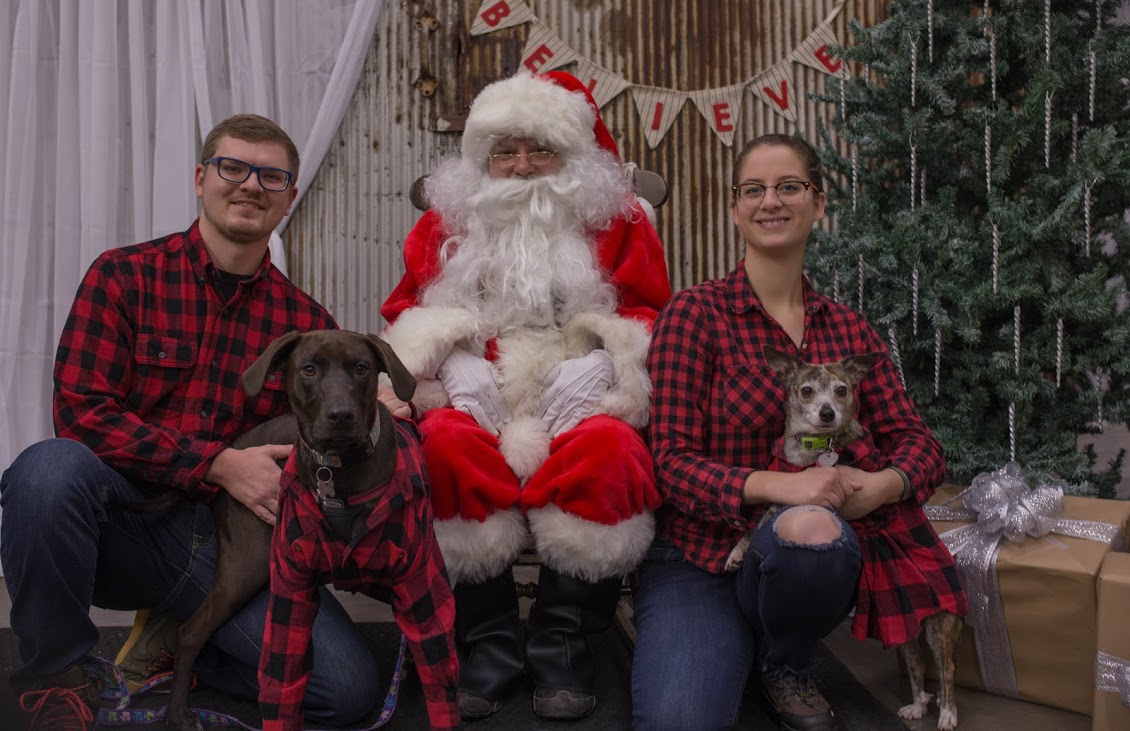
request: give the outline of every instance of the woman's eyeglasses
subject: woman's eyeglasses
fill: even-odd
[[[732,186],[731,190],[735,201],[751,205],[760,203],[770,188],[774,190],[779,201],[784,204],[795,204],[803,201],[809,189],[814,186],[810,181],[791,180],[775,184],[747,183]]]

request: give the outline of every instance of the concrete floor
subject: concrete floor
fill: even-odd
[[[1057,709],[958,688],[959,730],[968,731],[1088,731],[1092,728],[1090,717]],[[828,647],[872,693],[884,706],[894,711],[906,703],[909,697],[909,684],[899,669],[895,651],[886,652],[878,642],[862,643],[851,637],[846,623],[832,633],[826,641]],[[392,621],[391,614],[387,606],[363,596],[339,592],[338,596],[355,621]],[[96,609],[91,610],[91,615],[100,627],[131,626],[134,613]],[[906,722],[907,728],[916,731],[931,731],[937,727],[937,706],[931,706],[931,712],[923,720]],[[9,626],[10,605],[6,589],[0,586],[0,628]],[[530,569],[519,567],[515,577],[520,581],[534,580],[537,576]],[[524,598],[520,602],[524,614],[528,610],[529,600]],[[630,609],[624,605],[621,616],[630,617]]]

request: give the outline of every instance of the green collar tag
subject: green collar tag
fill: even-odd
[[[803,448],[811,451],[828,449],[831,444],[831,437],[825,436],[799,436],[798,438]]]

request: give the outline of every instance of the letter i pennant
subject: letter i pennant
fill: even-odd
[[[649,148],[655,149],[662,140],[680,111],[688,97],[688,93],[656,87],[634,86],[632,92]]]

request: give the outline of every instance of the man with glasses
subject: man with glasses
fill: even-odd
[[[609,627],[625,576],[638,565],[650,544],[658,499],[649,453],[638,430],[648,421],[650,387],[644,363],[651,323],[670,294],[662,247],[619,159],[618,150],[585,86],[567,73],[525,74],[488,85],[473,102],[463,133],[461,157],[444,163],[428,178],[426,192],[431,206],[405,242],[406,274],[380,311],[391,324],[385,335],[419,382],[414,404],[424,412],[420,423],[432,486],[436,531],[456,597],[456,639],[461,662],[460,710],[464,720],[494,714],[524,668],[534,681],[533,711],[548,718],[577,718],[592,712],[596,702],[594,657],[584,635]],[[541,560],[537,592],[523,637],[511,564],[531,542]]]
[[[299,160],[294,142],[274,122],[255,115],[238,115],[219,124],[207,137],[194,175],[201,216],[184,232],[102,253],[83,278],[60,339],[54,371],[54,422],[58,438],[35,444],[20,454],[0,480],[3,520],[0,550],[23,666],[10,677],[27,707],[38,709],[32,728],[60,728],[66,716],[92,721],[86,707],[97,707],[101,677],[87,659],[99,635],[88,615],[91,605],[120,610],[144,610],[121,659],[141,674],[161,645],[172,645],[177,622],[187,619],[201,603],[215,571],[214,524],[207,502],[219,490],[226,490],[268,524],[275,524],[280,471],[275,461],[288,455],[292,445],[274,445],[238,450],[228,446],[238,434],[289,409],[282,373],[270,374],[260,395],[249,397],[240,386],[240,375],[273,339],[285,333],[337,327],[331,315],[272,265],[268,251],[269,236],[293,205]],[[375,660],[340,605],[324,590],[313,632],[313,671],[305,698],[305,713],[322,724],[351,724],[375,705],[378,685]],[[255,699],[267,597],[266,589],[215,634],[193,668],[202,682],[240,697]],[[135,507],[173,489],[187,496],[163,510],[138,511]]]

